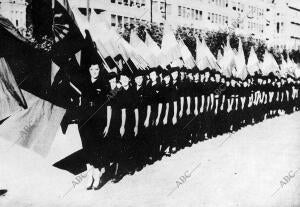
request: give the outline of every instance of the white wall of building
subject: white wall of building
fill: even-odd
[[[269,43],[273,46],[282,49],[289,49],[287,50],[295,49],[299,49],[300,43],[300,0],[282,0],[280,1],[275,1],[274,7],[274,11],[272,14],[273,22],[272,41]]]
[[[246,36],[251,36],[256,39],[265,40],[268,46],[279,46],[283,48],[291,49],[300,46],[300,0],[278,0],[274,1],[270,0],[176,0],[152,0],[152,21],[158,23],[163,23],[165,20],[165,7],[166,9],[166,18],[167,22],[175,27],[179,25],[206,31],[228,30],[233,29],[237,33]],[[111,25],[115,27],[124,27],[125,24],[133,24],[137,21],[151,21],[151,0],[89,0],[90,8],[95,9],[99,12],[103,10],[102,14]],[[88,0],[69,0],[72,7],[86,8]],[[279,32],[277,26],[279,22]],[[297,8],[292,10],[290,7]]]
[[[5,17],[9,19],[17,28],[26,28],[26,4],[25,0],[0,0],[0,14]]]

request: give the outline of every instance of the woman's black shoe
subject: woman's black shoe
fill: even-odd
[[[107,182],[108,184],[108,182],[111,178],[109,175],[104,173],[100,179],[99,185],[98,186],[93,188],[94,190],[98,190],[102,188]]]
[[[91,184],[85,189],[89,190],[92,190],[93,188],[94,178],[91,179],[93,179]]]
[[[5,196],[6,195],[7,191],[6,189],[0,189],[0,196]]]

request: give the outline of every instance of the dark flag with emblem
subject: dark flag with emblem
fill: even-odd
[[[78,70],[80,66],[81,49],[84,47],[85,43],[84,39],[75,21],[74,16],[70,8],[67,0],[59,0],[54,1],[50,0],[32,0],[32,12],[33,34],[37,41],[43,42],[45,38],[52,39],[52,47],[50,48],[50,52],[51,58],[55,65],[53,63],[52,76],[54,76],[62,68],[68,77],[68,78],[72,78],[72,75],[76,80],[76,66]],[[73,67],[69,67],[70,64]]]

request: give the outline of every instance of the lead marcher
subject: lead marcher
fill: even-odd
[[[102,134],[105,126],[104,123],[105,117],[103,117],[103,112],[106,108],[102,106],[106,99],[107,87],[104,81],[100,76],[100,69],[99,65],[95,64],[89,68],[89,78],[85,82],[86,84],[82,93],[82,103],[80,121],[79,119],[78,127],[82,142],[84,159],[87,166],[87,176],[88,174],[87,183],[87,189],[98,188],[100,181],[100,171],[98,167],[99,166],[100,158],[101,157],[99,151],[100,147],[104,144],[104,140]]]

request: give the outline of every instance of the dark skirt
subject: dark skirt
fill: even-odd
[[[85,162],[90,164],[94,166],[98,165],[100,161],[101,154],[100,150],[104,143],[103,134],[104,126],[106,122],[104,120],[103,115],[104,111],[101,109],[94,107],[88,107],[84,109],[83,109],[81,113],[82,113],[81,119],[79,121],[78,125],[79,133],[81,138],[83,150],[83,154]]]

